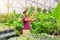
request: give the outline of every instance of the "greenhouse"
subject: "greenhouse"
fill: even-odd
[[[60,40],[60,0],[0,0],[0,40]]]

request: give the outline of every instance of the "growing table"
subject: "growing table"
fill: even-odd
[[[5,38],[16,35],[16,32],[14,31],[10,32],[8,32],[1,34],[0,35],[0,40],[3,40],[1,39]]]

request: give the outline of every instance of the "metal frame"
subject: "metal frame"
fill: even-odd
[[[45,9],[47,7],[46,3],[50,0],[44,0],[44,4],[39,3],[38,0],[35,1],[37,2],[30,0],[24,0],[25,2],[25,7],[22,3],[21,5],[21,1],[17,0],[16,0],[19,4],[20,5],[25,9],[28,7],[30,7],[34,2],[38,8],[38,4],[41,4],[39,5],[44,6]],[[13,4],[15,0],[12,1],[12,3],[9,2],[9,0],[8,1],[7,0],[8,4],[5,4],[4,0],[2,0],[2,1],[7,8],[8,14],[9,12],[9,8],[13,6],[10,6]],[[51,9],[52,7],[50,6],[53,6],[54,5],[55,7],[55,2],[57,2],[57,0],[54,0],[56,1],[52,4],[51,5],[51,0],[50,1],[50,4],[49,4]],[[33,2],[31,4],[29,3],[31,5],[27,6],[28,1]],[[42,1],[43,0],[41,0],[41,1]],[[18,7],[17,6],[17,8],[18,8]]]

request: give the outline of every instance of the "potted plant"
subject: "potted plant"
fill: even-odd
[[[9,33],[10,31],[9,26],[5,26],[5,33]]]
[[[10,28],[10,32],[13,32],[14,31],[14,27],[11,26]]]
[[[43,9],[43,13],[46,13],[47,11],[47,9]]]
[[[16,25],[16,30],[17,30],[21,33],[19,34],[23,34],[23,27],[22,27],[18,25],[17,27]]]
[[[41,12],[41,8],[39,6],[36,10],[37,12]]]
[[[0,27],[0,34],[4,34],[4,28],[2,27]]]
[[[31,14],[35,11],[35,7],[33,6],[31,6],[28,10],[28,15],[31,16]]]

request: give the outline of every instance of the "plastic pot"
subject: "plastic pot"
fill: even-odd
[[[10,29],[10,32],[14,32],[14,29]]]
[[[0,35],[5,33],[5,31],[0,31]]]
[[[20,30],[20,34],[23,34],[23,30]]]
[[[5,32],[6,31],[2,28],[0,28],[0,34],[4,34]]]
[[[5,30],[5,33],[9,33],[11,31],[9,30]]]
[[[10,27],[10,32],[13,32],[14,31],[14,27]]]

